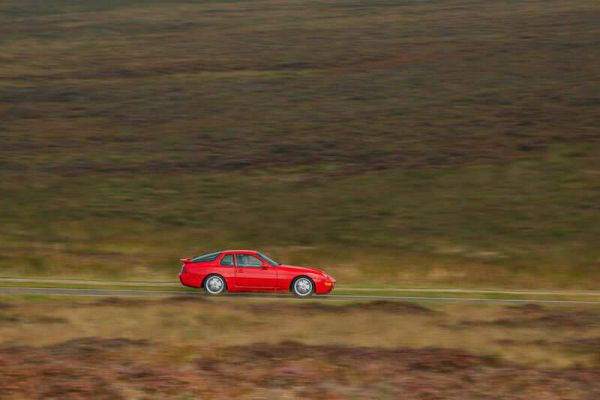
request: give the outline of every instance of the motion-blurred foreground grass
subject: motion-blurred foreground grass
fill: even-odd
[[[1,275],[55,275],[157,279],[173,278],[178,259],[219,248],[248,247],[261,249],[286,262],[322,266],[346,284],[436,285],[593,288],[600,277],[600,203],[598,66],[600,62],[598,1],[358,1],[109,1],[5,1],[0,4],[0,268]]]
[[[600,394],[600,311],[598,307],[465,305],[460,304],[428,306],[397,302],[366,302],[345,303],[224,298],[207,300],[194,296],[156,299],[1,298],[0,308],[0,398],[20,399],[39,398],[79,399],[84,398],[128,399],[191,398],[226,399],[232,398],[265,399],[281,398],[338,399],[358,398],[379,399],[512,399],[519,400],[596,399]]]

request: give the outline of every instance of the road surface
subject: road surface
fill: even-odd
[[[177,295],[190,296],[207,297],[201,291],[194,293],[171,290],[146,290],[124,289],[104,289],[60,288],[22,287],[0,287],[0,294],[8,295],[13,294],[79,296],[107,297],[135,296],[173,296]],[[333,294],[334,295],[321,295],[310,298],[313,300],[367,300],[376,301],[374,300],[425,302],[459,302],[482,303],[531,303],[554,304],[577,304],[600,305],[600,301],[570,300],[524,299],[499,299],[477,298],[433,297],[399,296],[359,295],[355,295]],[[233,293],[224,295],[227,297],[277,298],[296,299],[290,295],[280,294],[270,294]]]
[[[575,296],[600,297],[600,292],[592,291],[570,291],[536,290],[518,290],[496,289],[473,289],[451,288],[388,288],[380,287],[376,288],[350,287],[337,286],[336,291],[353,291],[415,293],[447,293],[470,294],[490,294],[523,295],[558,296]],[[38,283],[51,284],[79,285],[94,286],[116,286],[139,287],[163,287],[182,288],[180,282],[142,282],[83,280],[49,279],[19,278],[0,278],[0,287],[2,282],[11,283],[29,283],[34,284]]]

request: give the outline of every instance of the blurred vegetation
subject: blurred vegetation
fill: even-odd
[[[94,398],[119,399],[124,398],[301,399],[488,399],[547,400],[596,398],[600,390],[600,309],[596,306],[567,306],[455,304],[426,305],[400,302],[350,302],[228,297],[207,299],[199,296],[148,298],[79,298],[75,297],[27,298],[0,296],[0,391],[5,398]]]
[[[293,340],[309,345],[367,347],[390,349],[399,348],[430,349],[435,348],[460,349],[479,356],[492,356],[500,360],[531,366],[561,368],[584,366],[597,367],[600,360],[600,349],[596,344],[600,339],[600,309],[594,305],[548,305],[522,304],[518,305],[435,303],[409,303],[398,301],[297,301],[293,299],[239,298],[234,296],[207,299],[202,297],[181,295],[172,297],[101,298],[49,297],[43,299],[0,296],[0,350],[9,345],[43,346],[93,335],[105,339],[125,337],[131,340],[147,340],[158,345],[174,346],[164,353],[156,349],[143,354],[153,357],[163,354],[173,363],[175,357],[189,360],[207,351],[218,351],[225,346],[250,345],[256,343],[278,343]],[[31,326],[26,337],[22,333],[26,326]]]
[[[600,156],[597,67],[600,61],[596,1],[388,1],[192,1],[9,0],[0,4],[0,267],[1,275],[57,275],[163,279],[176,275],[177,259],[221,248],[246,247],[261,249],[286,262],[326,267],[345,283],[374,284],[592,288],[600,276]]]

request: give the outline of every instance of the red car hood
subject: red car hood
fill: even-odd
[[[277,266],[277,267],[286,271],[302,273],[312,273],[320,275],[325,275],[325,273],[321,270],[315,268],[303,267],[287,265],[282,264]]]

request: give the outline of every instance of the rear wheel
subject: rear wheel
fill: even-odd
[[[294,294],[298,297],[307,297],[312,295],[314,291],[314,284],[310,278],[304,277],[299,277],[293,282],[292,286],[292,290]]]
[[[218,275],[211,275],[205,279],[204,285],[203,285],[206,292],[211,295],[218,295],[224,292],[226,288],[226,284],[224,279]]]

